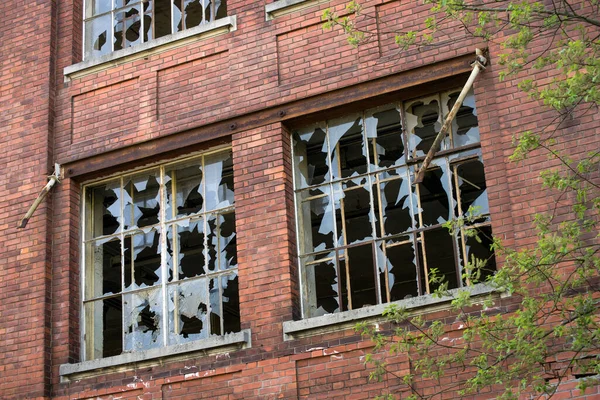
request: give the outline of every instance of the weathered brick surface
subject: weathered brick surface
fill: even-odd
[[[228,1],[228,14],[237,16],[237,30],[122,63],[64,82],[63,68],[81,60],[82,0],[25,1],[11,0],[0,3],[0,68],[0,234],[0,398],[104,398],[172,399],[369,398],[398,384],[391,378],[380,384],[369,384],[362,360],[373,344],[363,342],[353,330],[345,329],[284,342],[282,323],[300,317],[289,129],[284,112],[276,115],[284,122],[266,123],[261,119],[277,106],[291,105],[305,98],[327,109],[328,94],[347,87],[351,102],[353,85],[374,83],[377,78],[394,75],[401,81],[404,72],[416,70],[430,93],[436,91],[432,70],[440,62],[473,53],[478,41],[460,36],[451,30],[442,33],[446,46],[398,54],[391,30],[411,30],[426,17],[429,6],[413,2],[372,0],[361,2],[367,15],[377,15],[377,19],[363,18],[360,26],[374,33],[371,42],[356,49],[347,46],[339,31],[321,32],[320,19],[323,9],[330,6],[343,15],[346,0],[317,4],[265,22],[264,3],[235,0]],[[95,163],[111,151],[126,148],[135,153],[138,144],[168,137],[176,148],[184,132],[195,132],[224,121],[222,136],[232,145],[234,160],[239,273],[242,327],[252,331],[252,347],[226,354],[190,358],[60,383],[59,365],[80,361],[80,188],[88,175],[64,180],[41,205],[25,230],[14,228],[42,188],[54,162],[69,163],[95,156]],[[530,246],[536,240],[530,225],[535,212],[555,210],[564,219],[567,202],[539,187],[539,169],[554,166],[541,152],[519,164],[507,163],[514,132],[538,127],[553,116],[518,90],[514,79],[499,82],[496,61],[502,49],[490,43],[491,64],[474,85],[494,233],[508,246]],[[600,113],[580,114],[556,131],[563,146],[574,158],[599,147]],[[571,382],[561,385],[557,398],[600,399],[597,387],[581,395]],[[445,321],[456,336],[455,316],[440,310],[427,317]],[[139,165],[106,165],[93,164],[98,176]],[[391,363],[400,374],[411,367],[401,355]],[[514,312],[514,300],[502,299],[497,312]],[[252,128],[239,130],[235,120],[245,116]],[[437,383],[421,380],[418,387],[435,392]],[[543,82],[552,78],[552,72],[542,71],[535,77]],[[477,394],[473,399],[495,398],[495,392]],[[184,147],[178,155],[197,149]],[[373,99],[384,92],[372,91]]]

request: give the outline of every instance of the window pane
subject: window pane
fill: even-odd
[[[113,24],[114,26],[114,50],[118,50],[130,47],[137,44],[141,43],[140,35],[141,23],[139,6],[137,7],[131,7],[121,11],[115,12]]]
[[[457,200],[455,192],[454,197],[457,202],[455,213],[459,216],[458,200],[460,200],[460,211],[464,214],[468,212],[470,207],[474,207],[474,215],[485,215],[489,214],[489,207],[486,188],[486,184],[483,163],[479,160],[471,160],[454,167],[455,183],[458,187],[461,198]]]
[[[170,0],[154,0],[154,8],[153,33],[152,38],[159,38],[172,33],[171,24],[172,17],[171,10],[171,4]]]
[[[458,277],[456,272],[455,253],[455,239],[449,233],[447,229],[443,228],[438,228],[424,233],[424,241],[426,258],[424,260],[422,252],[419,253],[422,279],[423,283],[425,280],[424,274],[431,276],[433,270],[436,269],[436,275],[444,278],[448,283],[448,289],[452,289],[458,287]],[[431,293],[436,290],[439,286],[431,283],[429,288]]]
[[[86,18],[89,18],[95,15],[101,14],[107,12],[111,11],[112,4],[111,0],[87,0],[87,7]]]
[[[350,247],[339,251],[340,273],[343,278],[342,292],[343,310],[360,308],[366,306],[378,304],[377,295],[377,289],[375,273],[375,261],[372,242],[364,245]],[[346,278],[349,274],[349,280]]]
[[[115,297],[85,304],[85,322],[87,333],[85,336],[86,356],[88,360],[118,355],[122,353],[122,337],[123,333],[122,324],[122,302],[120,297]]]
[[[186,342],[205,338],[209,336],[208,321],[208,307],[209,303],[208,288],[208,279],[199,279],[182,283],[169,287],[169,297],[171,305],[169,322],[170,324],[170,343],[173,344]]]
[[[206,211],[211,211],[217,209],[225,208],[234,205],[233,167],[231,152],[221,152],[205,156],[204,178],[206,206]]]
[[[178,265],[177,274],[177,280],[185,279],[206,274],[205,265],[205,249],[204,220],[200,219],[190,222],[177,224],[172,226],[169,232],[169,247],[176,250],[172,255],[176,260],[176,265]],[[174,228],[178,235],[173,239],[171,233]]]
[[[323,196],[306,200],[301,203],[301,217],[304,222],[304,231],[302,234],[303,253],[308,253],[323,250],[334,247],[334,229],[333,208],[330,195]]]
[[[374,195],[377,194],[376,208],[375,213],[377,220],[376,224],[378,237],[387,236],[405,232],[409,230],[413,227],[413,220],[411,214],[411,187],[409,181],[404,173],[404,178],[396,179],[379,183],[379,192],[374,191]]]
[[[432,168],[426,171],[423,181],[418,187],[419,193],[422,221],[422,226],[429,226],[443,223],[452,217],[451,209],[449,205],[450,193],[451,193],[448,174],[447,174],[445,165],[443,168],[439,167]]]
[[[147,233],[140,233],[125,237],[124,242],[124,287],[130,289],[151,286],[161,282],[161,278],[160,234],[156,230],[152,230]]]
[[[99,57],[112,51],[111,45],[112,41],[111,18],[111,14],[107,14],[86,22],[85,23],[85,59]]]
[[[298,188],[304,188],[308,186],[320,184],[329,179],[329,168],[327,159],[328,149],[325,141],[326,137],[325,132],[320,128],[309,127],[309,128],[295,132],[294,137],[294,151],[296,179],[296,184]]]
[[[328,122],[328,133],[329,147],[331,154],[331,169],[333,172],[333,179],[345,178],[359,174],[363,174],[367,172],[367,154],[362,133],[362,119],[354,117],[347,117],[334,120]]]
[[[204,204],[204,199],[201,185],[203,176],[201,167],[198,160],[194,165],[184,166],[173,170],[167,171],[166,175],[167,197],[167,219],[179,218],[197,213],[203,210]],[[175,209],[171,208],[174,196],[176,205]]]
[[[86,273],[86,299],[94,298],[103,295],[121,292],[121,273],[122,269],[121,262],[121,241],[118,237],[111,240],[101,240],[86,244],[86,259],[88,266]]]
[[[403,244],[399,244],[394,246],[386,246],[384,256],[384,269],[387,265],[388,272],[387,277],[387,283],[390,295],[390,301],[400,300],[418,296],[418,289],[416,259],[413,242]],[[379,274],[383,290],[382,298],[386,300],[386,279],[385,270]]]
[[[423,156],[428,152],[437,134],[441,128],[441,120],[439,107],[439,103],[436,96],[431,98],[423,99],[410,103],[405,109],[405,114],[409,143],[409,152],[411,158]]]
[[[224,275],[221,276],[222,295],[222,314],[224,330],[224,334],[233,332],[237,332],[241,330],[241,326],[239,306],[239,289],[237,271],[230,274]]]
[[[113,181],[113,182],[97,187],[90,189],[90,197],[88,200],[91,205],[90,210],[91,214],[89,220],[91,235],[88,235],[88,239],[104,235],[110,235],[119,231],[120,212],[121,208],[120,197],[119,181]]]
[[[472,233],[476,233],[476,236],[464,235],[464,248],[461,248],[461,257],[465,266],[467,262],[474,266],[481,262],[485,263],[480,269],[475,270],[467,283],[474,284],[472,283],[483,282],[496,271],[496,264],[494,254],[491,248],[493,241],[491,226],[481,226],[476,228],[468,228]],[[465,252],[467,256],[464,256]]]
[[[354,187],[347,189],[348,185],[345,183],[341,185],[345,190],[341,193],[340,206],[336,208],[336,222],[338,226],[337,230],[339,235],[338,240],[338,244],[350,244],[373,238],[373,233],[371,221],[370,192],[367,186]],[[340,186],[339,184],[334,186]]]
[[[477,117],[477,113],[475,107],[475,99],[471,90],[466,96],[455,118],[453,119],[452,124],[453,146],[458,147],[476,143],[480,141]],[[451,110],[459,96],[460,90],[449,95],[447,99],[447,111]]]
[[[157,289],[123,295],[123,309],[125,325],[124,333],[125,351],[131,351],[144,350],[163,346],[162,307],[162,291]]]
[[[303,289],[306,291],[307,307],[307,314],[310,316],[317,316],[338,311],[339,309],[338,284],[335,256],[334,252],[314,256],[310,256],[302,259],[301,261],[304,267],[306,276],[306,280],[310,285]]]
[[[366,123],[366,134],[369,141],[370,164],[376,167],[385,168],[402,164],[404,161],[404,148],[402,134],[402,130],[399,111],[394,108],[389,110],[373,112],[373,114],[367,116]]]
[[[126,179],[124,182],[124,189],[126,192],[124,196],[124,208],[123,212],[124,218],[124,228],[128,229],[136,227],[141,228],[159,223],[160,201],[160,196],[159,173],[156,171],[151,173],[147,173]]]

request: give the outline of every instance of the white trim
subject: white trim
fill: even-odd
[[[281,16],[289,14],[293,12],[329,1],[330,0],[279,0],[272,3],[265,5],[265,20],[269,21]]]
[[[438,306],[448,308],[451,302],[460,291],[468,291],[472,297],[481,296],[502,292],[501,291],[486,284],[478,284],[472,286],[449,290],[447,296],[439,297],[430,294],[401,300],[391,303],[386,303],[338,313],[333,313],[297,321],[287,321],[283,322],[283,326],[284,340],[293,340],[299,338],[308,337],[319,334],[351,328],[359,321],[367,319],[376,319],[383,320],[382,313],[389,304],[395,304],[400,307],[410,311],[415,314],[426,314],[433,311],[431,307]],[[421,313],[416,310],[426,307]]]
[[[64,68],[65,82],[118,65],[161,52],[186,45],[192,42],[235,31],[237,28],[237,17],[233,15],[221,19],[179,32],[161,37],[141,44],[124,49],[115,51],[97,58],[93,58]]]

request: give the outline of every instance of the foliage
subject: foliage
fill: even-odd
[[[442,283],[433,295],[449,297],[456,321],[451,324],[414,315],[394,304],[387,306],[384,316],[389,323],[389,329],[380,331],[368,323],[360,323],[356,329],[375,343],[374,353],[387,352],[392,356],[401,354],[408,357],[412,372],[397,377],[405,390],[384,395],[380,398],[396,398],[405,394],[409,399],[440,398],[444,391],[462,396],[500,387],[504,393],[498,398],[511,399],[526,396],[551,397],[570,374],[579,377],[578,386],[581,390],[600,383],[600,176],[600,150],[573,158],[571,150],[561,142],[561,122],[597,111],[600,104],[600,16],[598,0],[581,0],[576,4],[564,0],[541,2],[523,0],[501,1],[426,0],[431,6],[430,16],[423,21],[422,30],[395,31],[396,42],[401,49],[417,48],[421,50],[436,45],[435,38],[447,29],[456,30],[457,25],[466,33],[501,46],[504,53],[496,56],[502,69],[500,80],[519,80],[518,87],[541,105],[557,110],[557,118],[537,130],[517,133],[512,161],[521,162],[532,154],[548,154],[552,166],[540,173],[544,188],[555,192],[562,205],[568,202],[570,210],[567,214],[558,206],[548,214],[536,214],[534,224],[538,239],[534,245],[516,249],[505,247],[496,239],[493,245],[497,256],[503,259],[502,268],[485,282],[505,297],[472,298],[468,290],[450,291]],[[343,18],[330,10],[324,12],[325,28],[341,27],[354,47],[370,39],[371,32],[360,30],[361,18],[371,18],[359,4],[351,1]],[[481,282],[485,260],[472,259],[463,270],[463,281],[473,283]],[[367,359],[373,366],[371,379],[380,379],[393,374],[382,359],[371,356]],[[423,393],[417,379],[439,381],[436,393]],[[465,371],[465,380],[444,380],[447,369]],[[470,221],[460,220],[446,224],[452,234]],[[536,82],[536,72],[546,72],[553,79]],[[509,314],[497,306],[501,301],[513,307]],[[436,283],[442,279],[434,275],[429,279]]]

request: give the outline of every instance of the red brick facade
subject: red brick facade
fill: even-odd
[[[66,77],[63,69],[82,61],[82,0],[25,1],[0,1],[0,67],[0,196],[0,398],[201,399],[341,398],[354,399],[370,398],[398,383],[391,378],[381,383],[369,383],[363,360],[373,344],[363,341],[349,325],[291,340],[284,339],[283,324],[301,317],[292,168],[290,127],[343,115],[351,111],[457,87],[465,82],[478,42],[469,37],[449,38],[448,46],[420,52],[399,53],[387,31],[409,29],[426,16],[429,6],[411,2],[368,0],[363,8],[379,16],[365,27],[375,34],[369,43],[356,49],[348,46],[339,31],[322,32],[320,17],[327,6],[342,12],[346,1],[306,2],[308,6],[266,21],[265,2],[227,1],[227,15],[236,17],[237,30],[128,58]],[[234,168],[241,327],[251,331],[251,346],[235,351],[133,364],[116,371],[101,371],[72,380],[60,379],[60,365],[80,362],[81,186],[90,180],[221,145],[231,144]],[[508,246],[532,244],[531,220],[534,213],[548,209],[555,199],[539,187],[539,169],[547,163],[545,156],[533,157],[521,164],[508,163],[513,133],[536,126],[550,115],[540,111],[539,104],[523,95],[512,80],[499,82],[496,61],[501,48],[489,47],[491,64],[474,84],[493,230]],[[560,131],[578,153],[598,149],[600,116],[591,112]],[[46,182],[56,161],[64,168],[64,178],[40,206],[25,229],[15,228]],[[570,382],[562,386],[559,398],[600,399],[599,388],[592,388],[582,397]],[[410,368],[407,360],[397,356],[391,366],[399,371]],[[511,298],[498,303],[501,310],[511,311]],[[429,317],[445,319],[446,312],[438,310]],[[493,398],[495,393],[483,393],[472,398]]]

